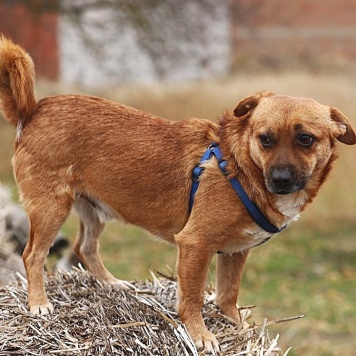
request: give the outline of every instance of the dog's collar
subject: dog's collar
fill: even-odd
[[[252,202],[243,188],[239,182],[236,177],[228,179],[232,187],[238,196],[248,212],[255,221],[261,228],[267,232],[274,234],[281,232],[287,225],[287,223],[280,228],[278,228],[269,221],[260,211],[256,205]],[[200,176],[204,170],[204,167],[201,166],[203,162],[210,160],[214,156],[216,157],[219,167],[222,173],[226,176],[228,176],[226,169],[227,165],[227,161],[223,159],[222,153],[218,144],[213,142],[208,148],[205,152],[200,161],[199,164],[194,167],[192,174],[192,180],[193,180],[189,203],[189,213],[191,212],[194,202],[194,198],[196,193],[199,186],[199,180]]]

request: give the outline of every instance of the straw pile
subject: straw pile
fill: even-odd
[[[170,278],[158,278],[152,274],[154,280],[141,283],[133,282],[137,290],[133,292],[120,291],[107,284],[98,282],[90,273],[81,269],[74,269],[68,273],[61,272],[47,279],[46,286],[49,297],[55,308],[55,314],[43,316],[31,316],[27,309],[27,286],[25,280],[5,286],[0,287],[0,355],[145,355],[199,355],[185,329],[174,310],[176,301],[176,282]],[[277,338],[270,340],[266,326],[283,320],[249,326],[244,323],[245,327],[234,325],[227,320],[209,300],[213,296],[207,292],[203,312],[207,326],[218,337],[224,355],[284,355],[277,344]]]

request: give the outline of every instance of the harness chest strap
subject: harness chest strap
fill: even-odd
[[[261,228],[267,232],[274,234],[281,232],[287,225],[286,224],[279,228],[274,225],[262,214],[258,208],[250,199],[236,177],[228,179],[232,187],[250,215]],[[226,170],[227,165],[227,161],[223,159],[223,157],[220,148],[217,143],[212,143],[209,147],[205,152],[200,161],[198,165],[194,167],[192,174],[192,180],[193,180],[189,203],[189,213],[191,212],[194,202],[194,198],[199,186],[199,177],[203,172],[205,168],[200,165],[204,162],[210,160],[214,156],[216,157],[219,167],[222,172],[227,178],[228,174]]]

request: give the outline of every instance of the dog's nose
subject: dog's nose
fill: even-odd
[[[275,189],[274,189],[276,193],[281,194],[286,194],[290,193],[293,189],[294,183],[294,171],[293,167],[287,166],[282,166],[278,167],[272,167],[270,171],[270,175],[272,183]]]

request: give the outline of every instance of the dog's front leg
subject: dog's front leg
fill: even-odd
[[[202,317],[201,310],[204,300],[204,294],[206,278],[209,264],[214,252],[205,247],[203,241],[198,241],[190,236],[183,237],[180,233],[176,239],[178,247],[177,269],[178,275],[178,311],[181,319],[187,328],[189,333],[198,349],[204,349],[207,353],[219,352],[219,346],[218,342],[213,334],[207,330]]]
[[[237,305],[237,302],[244,265],[248,255],[248,251],[231,254],[219,254],[217,260],[217,283],[216,288],[217,290],[216,303],[221,309],[222,313],[238,324],[240,321],[240,317]]]

